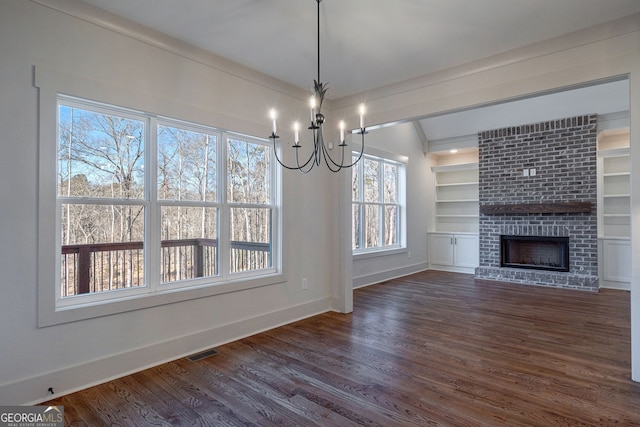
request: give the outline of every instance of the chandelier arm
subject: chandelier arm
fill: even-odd
[[[324,143],[323,139],[321,145],[322,151],[322,155],[327,166],[332,172],[336,172],[342,169],[343,168],[344,160],[344,153],[343,155],[341,164],[336,163],[331,156],[326,148],[324,144]],[[333,170],[330,165],[329,161],[338,168],[337,170]]]
[[[325,146],[323,144],[323,153],[325,161],[325,162],[329,168],[330,169],[334,172],[336,172],[348,166],[344,166],[344,150],[345,146],[342,146],[342,159],[340,163],[336,163],[329,153]],[[329,163],[329,162],[334,165],[337,169],[338,170],[334,170]]]
[[[275,143],[277,136],[276,134],[275,138],[273,134],[270,138],[273,140],[273,148],[275,156],[276,159],[279,164],[283,167],[290,170],[302,170],[301,168],[305,167],[310,161],[312,157],[311,155],[310,157],[304,165],[296,167],[292,167],[287,165],[282,162],[278,155],[278,152]],[[297,149],[296,151],[296,157],[297,155]]]
[[[322,148],[322,153],[326,165],[329,170],[334,173],[339,171],[344,167],[341,165],[336,163],[331,157],[328,152],[326,148],[323,143]],[[329,162],[330,161],[337,168],[333,168]]]
[[[313,156],[314,158],[314,153],[311,153],[309,157],[303,165],[300,165],[299,158],[299,149],[295,148],[296,154],[296,160],[297,168],[294,168],[306,174],[312,170],[314,166],[314,162],[312,162]],[[308,165],[310,166],[307,170],[303,169]]]
[[[360,153],[355,161],[348,166],[345,167],[351,167],[353,166],[360,161],[363,155],[364,149],[365,139],[364,134],[365,136],[366,132],[365,128],[362,128],[360,132],[361,136],[361,144]]]
[[[363,155],[364,149],[364,134],[366,133],[364,129],[361,129],[361,132],[359,132],[361,135],[361,145],[360,152],[357,159],[351,163],[347,165],[344,164],[344,151],[347,144],[341,145],[342,149],[342,160],[341,164],[337,164],[331,157],[327,152],[329,158],[334,165],[339,167],[338,171],[339,170],[344,168],[348,168],[352,167],[360,161]]]

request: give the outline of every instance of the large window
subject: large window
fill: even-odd
[[[362,160],[353,168],[352,177],[352,248],[354,253],[377,250],[397,248],[401,246],[401,233],[402,203],[404,199],[403,181],[404,167],[403,163],[369,155],[363,155]]]
[[[214,129],[62,96],[58,100],[57,196],[59,249],[59,275],[58,302],[63,306],[144,293],[156,293],[171,289],[220,283],[239,278],[275,272],[273,241],[276,214],[272,151],[263,141]]]

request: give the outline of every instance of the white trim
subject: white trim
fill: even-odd
[[[478,162],[472,162],[470,163],[459,164],[440,166],[432,166],[431,168],[434,173],[437,172],[458,171],[465,170],[470,170],[479,169],[479,165]],[[477,184],[477,182],[473,182],[472,184]],[[444,184],[439,184],[442,185]]]
[[[405,253],[409,250],[405,247],[386,247],[384,248],[379,248],[367,249],[357,252],[353,252],[353,260],[356,261],[364,259],[380,257]]]
[[[472,134],[468,135],[464,135],[452,137],[433,140],[429,141],[429,149],[428,153],[438,153],[451,150],[452,149],[477,148],[478,144],[478,138],[477,134]]]
[[[378,272],[372,274],[355,277],[353,279],[353,289],[359,288],[383,282],[389,280],[394,279],[427,270],[429,266],[427,262],[411,265],[389,270]]]
[[[429,269],[430,270],[461,273],[466,274],[475,274],[475,268],[473,267],[468,267],[448,266],[444,266],[436,264],[430,264]]]
[[[404,163],[402,164],[407,165],[409,161],[409,157],[404,155],[388,152],[384,150],[373,147],[365,147],[364,154],[365,155],[373,156],[381,158],[383,160],[389,160],[395,162]]]
[[[281,274],[272,274],[259,277],[248,278],[240,278],[223,282],[207,283],[198,287],[194,286],[187,288],[174,288],[141,295],[133,295],[128,292],[125,298],[104,300],[97,302],[65,308],[61,307],[56,308],[54,301],[42,301],[49,294],[54,292],[42,292],[42,286],[54,287],[48,282],[40,285],[38,315],[38,327],[43,327],[93,318],[163,305],[178,302],[207,297],[259,287],[273,285],[286,282],[286,277]]]
[[[29,378],[0,385],[0,400],[3,404],[32,405],[54,398],[100,384],[211,348],[219,346],[290,323],[331,311],[331,299],[325,297],[302,304],[270,312],[224,325],[204,330],[147,346],[137,348],[99,359],[92,360],[85,363],[33,376]],[[56,391],[52,396],[46,392],[50,386]],[[183,349],[190,349],[186,354]]]
[[[600,132],[617,133],[617,130],[624,129],[628,132],[628,129],[630,125],[630,116],[629,111],[622,111],[622,112],[603,114],[598,115],[597,127],[599,132],[598,139],[600,138]]]

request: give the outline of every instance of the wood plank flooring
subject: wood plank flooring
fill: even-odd
[[[640,384],[630,381],[630,309],[628,292],[609,290],[592,293],[475,280],[471,275],[428,271],[354,291],[354,314],[327,313],[219,347],[219,354],[197,362],[181,359],[48,402],[64,406],[67,425],[112,426],[182,425],[189,426],[526,426],[640,426]]]

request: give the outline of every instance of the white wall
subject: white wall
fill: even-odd
[[[427,246],[427,233],[429,213],[429,206],[428,200],[430,192],[429,180],[430,162],[422,152],[422,144],[412,123],[405,123],[373,130],[367,134],[366,147],[371,147],[392,154],[404,156],[408,158],[406,166],[406,251],[389,255],[385,255],[365,257],[356,257],[353,262],[353,286],[357,287],[424,270],[428,268]]]
[[[338,178],[324,173],[305,175],[285,171],[283,197],[284,273],[287,280],[270,286],[53,326],[37,328],[37,285],[40,280],[53,284],[54,277],[38,277],[38,215],[53,216],[53,212],[40,211],[38,188],[38,91],[34,85],[34,66],[37,79],[52,73],[93,82],[92,92],[101,100],[259,136],[268,135],[268,108],[276,107],[284,114],[305,110],[306,94],[204,53],[164,38],[154,44],[155,33],[143,41],[125,34],[128,24],[116,21],[116,32],[28,0],[4,0],[0,8],[0,165],[0,242],[0,274],[3,296],[0,301],[0,404],[22,404],[45,400],[49,386],[60,394],[184,355],[332,308],[333,292],[331,273],[337,260],[330,255],[336,232],[335,208],[329,198]],[[300,290],[301,277],[309,278],[309,291]],[[57,2],[74,10],[75,2]],[[184,56],[172,52],[184,48]],[[51,256],[55,257],[55,247],[51,247]]]

